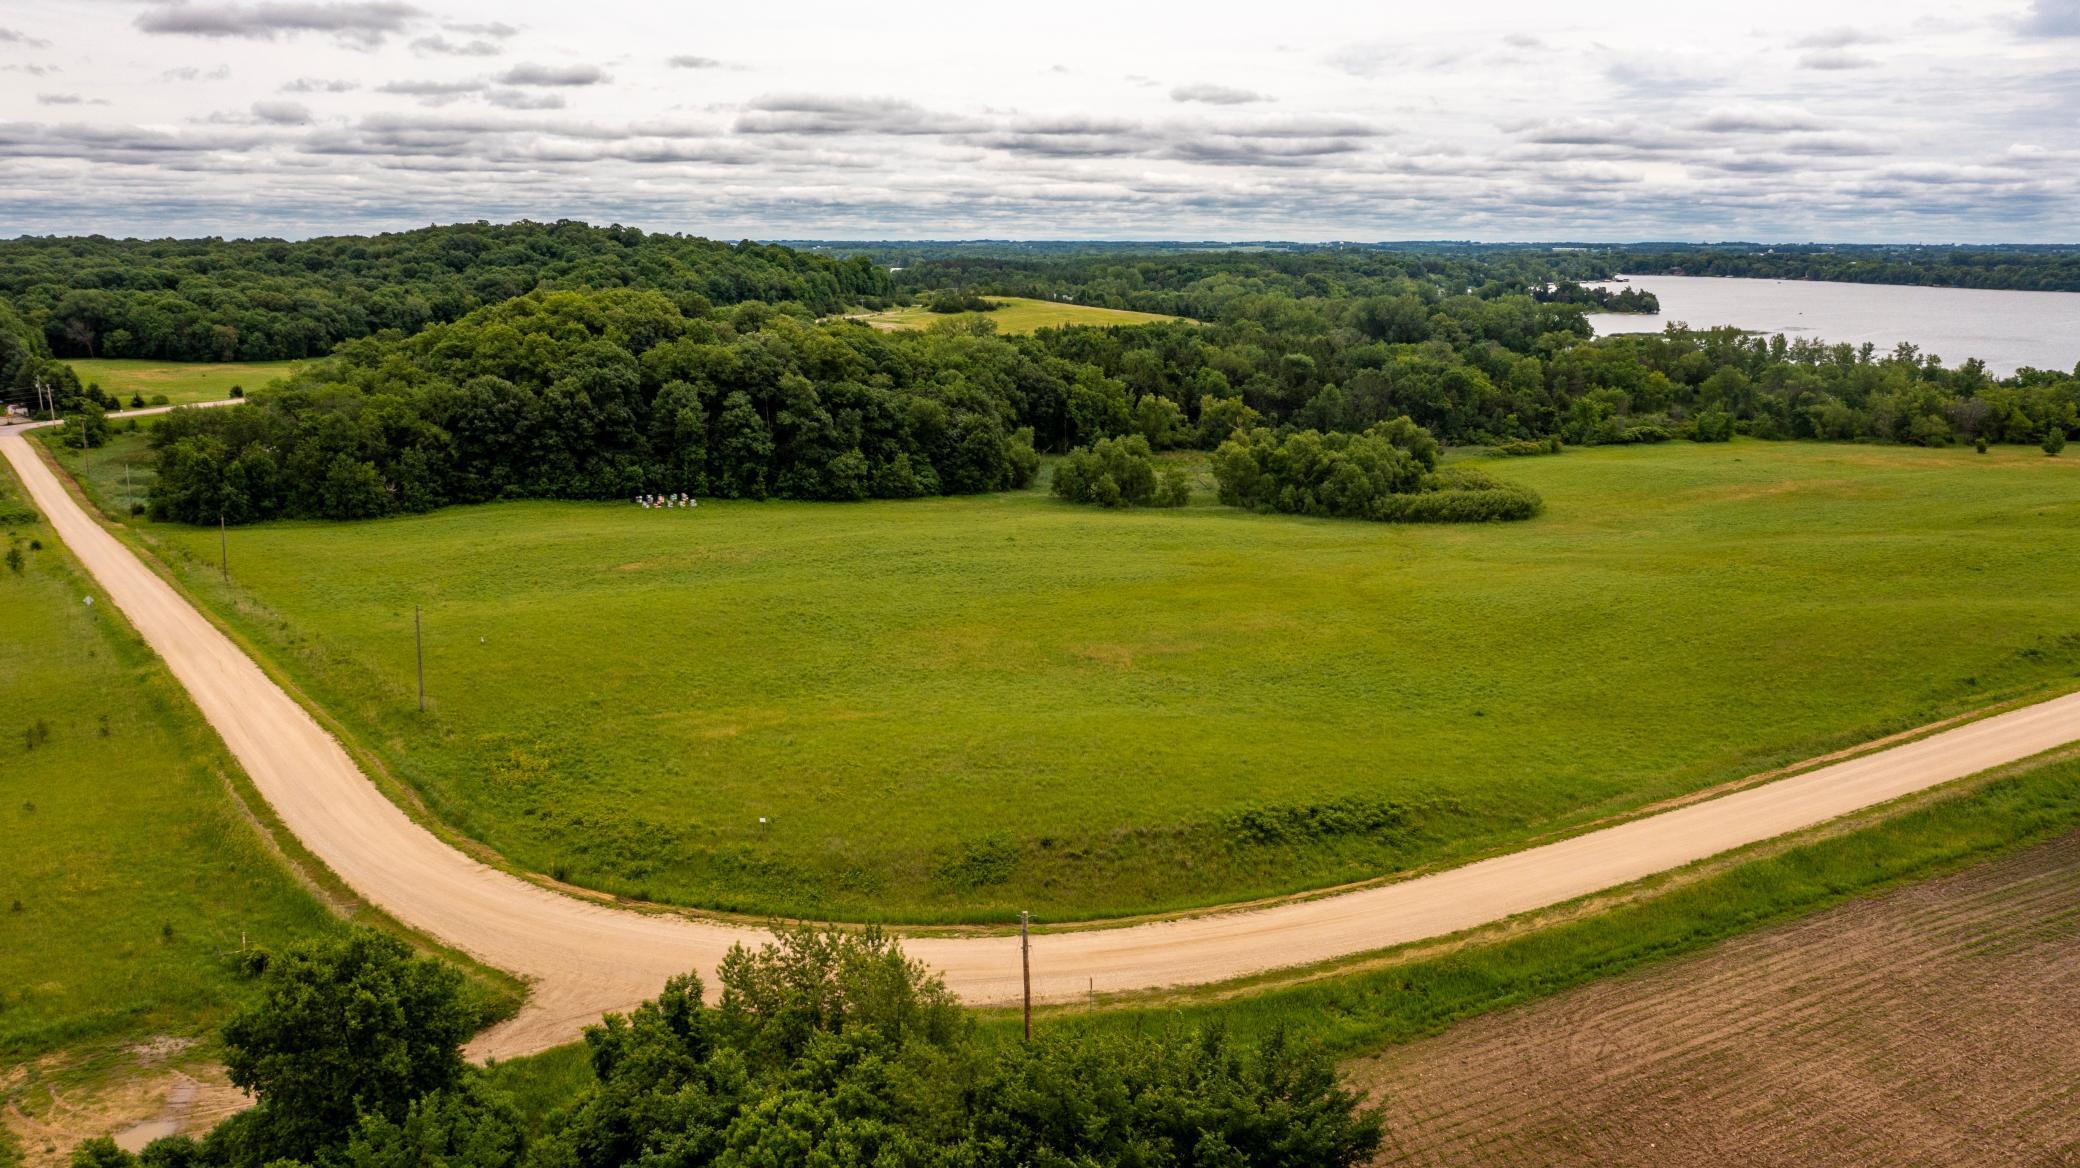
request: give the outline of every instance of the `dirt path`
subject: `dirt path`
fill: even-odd
[[[335,740],[214,626],[81,509],[17,429],[0,432],[0,449],[27,485],[35,504],[187,690],[289,830],[353,889],[391,915],[480,960],[530,980],[534,991],[519,1016],[477,1038],[472,1054],[514,1056],[570,1040],[605,1010],[626,1008],[655,993],[669,975],[694,968],[708,975],[732,944],[759,936],[743,925],[624,910],[557,894],[468,858],[415,823],[366,779]],[[1033,943],[1033,989],[1040,1000],[1080,1000],[1085,994],[1203,983],[1307,964],[1456,932],[1630,882],[1725,851],[1806,827],[2080,739],[2080,692],[1965,725],[1883,751],[1623,824],[1434,874],[1320,899],[1130,926],[1040,935]],[[1012,1003],[1021,992],[1017,938],[925,937],[906,940],[906,950],[941,971],[960,996],[975,1004]]]
[[[1741,1165],[2068,1165],[2080,1162],[2080,1109],[2073,1105],[2080,1055],[2080,835],[1729,942],[1703,955],[1595,984],[1526,1009],[1474,1019],[1441,1036],[1356,1063],[1350,1069],[1387,1104],[1391,1137],[1379,1164],[1512,1166]]]

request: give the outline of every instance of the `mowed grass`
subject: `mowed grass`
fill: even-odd
[[[2075,685],[2080,632],[2080,464],[2039,454],[1745,442],[1581,451],[1498,466],[1544,493],[1549,511],[1531,523],[1462,527],[1395,526],[1245,514],[1205,503],[1177,512],[1103,513],[1032,493],[848,505],[708,502],[695,511],[643,511],[626,504],[516,503],[360,524],[282,523],[230,533],[231,589],[216,580],[217,532],[144,525],[184,579],[449,822],[526,867],[622,894],[762,913],[914,920],[996,920],[1021,907],[1053,920],[1195,906],[1338,884],[1505,847],[2000,699]],[[424,609],[429,714],[414,710],[413,606]]]
[[[0,568],[0,1066],[52,1051],[164,1035],[207,1037],[253,985],[237,969],[241,944],[273,948],[341,926],[275,859],[228,786],[233,765],[174,681],[42,523],[0,521],[0,546],[13,538],[24,551],[24,571]],[[0,517],[19,511],[21,491],[11,472],[0,465]]]
[[[289,361],[227,363],[188,363],[133,359],[73,359],[68,362],[83,385],[93,383],[119,397],[126,408],[134,394],[149,402],[163,394],[171,405],[227,399],[234,385],[249,393],[295,372],[309,362]]]
[[[875,327],[894,330],[923,328],[940,321],[986,317],[995,322],[1000,334],[1027,334],[1046,328],[1074,325],[1114,326],[1143,324],[1180,319],[1169,315],[1063,303],[1020,297],[988,296],[988,300],[1001,303],[1004,307],[985,313],[940,314],[919,304],[856,317]]]

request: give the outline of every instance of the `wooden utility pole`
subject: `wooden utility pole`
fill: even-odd
[[[423,657],[423,638],[421,622],[421,608],[415,604],[414,616],[415,648],[417,662],[418,708],[422,714],[425,710],[424,666]]]
[[[1029,912],[1021,910],[1021,952],[1024,1010],[1024,1039],[1030,1041],[1032,1029],[1032,1009],[1030,967]]]

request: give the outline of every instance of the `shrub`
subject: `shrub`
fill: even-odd
[[[1171,465],[1161,471],[1159,484],[1154,502],[1155,506],[1168,508],[1183,507],[1189,502],[1191,491],[1190,475],[1181,466]]]
[[[1542,510],[1542,499],[1529,487],[1505,483],[1469,466],[1436,470],[1438,447],[1430,435],[1405,417],[1376,425],[1359,436],[1302,431],[1282,436],[1265,429],[1237,435],[1214,453],[1213,468],[1222,503],[1261,511],[1400,522],[1470,522],[1529,518]]]
[[[1729,442],[1734,434],[1734,417],[1722,410],[1714,409],[1699,414],[1692,420],[1690,436],[1692,441],[1704,443]]]
[[[1056,466],[1051,492],[1067,501],[1113,507],[1156,505],[1158,482],[1148,441],[1138,433],[1099,441],[1090,446],[1073,451]]]
[[[2055,424],[2048,428],[2041,443],[2041,447],[2047,456],[2056,457],[2060,454],[2067,444],[2067,436],[2063,428]]]
[[[1557,435],[1543,439],[1513,439],[1494,444],[1493,449],[1496,453],[1508,456],[1532,456],[1561,453],[1564,447]]]

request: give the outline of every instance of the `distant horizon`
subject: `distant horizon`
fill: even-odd
[[[3,240],[105,239],[114,242],[191,242],[215,239],[230,242],[299,242],[322,238],[363,238],[473,225],[496,227],[522,223],[578,222],[595,228],[622,227],[653,235],[699,238],[726,243],[747,242],[795,247],[847,245],[920,246],[966,244],[1213,247],[1219,248],[1293,246],[1312,248],[1448,247],[1715,248],[1942,248],[1988,250],[2080,250],[2080,237],[2063,241],[1928,239],[1834,239],[1658,237],[1624,238],[1539,237],[1503,238],[1427,236],[1310,238],[1266,235],[1210,236],[885,235],[766,235],[655,228],[636,222],[579,217],[539,218],[525,215],[506,219],[472,219],[422,223],[415,226],[277,234],[267,232],[142,235],[89,230],[0,233]]]
[[[1235,235],[1290,241],[1433,239],[2054,241],[2080,223],[2080,0],[1702,0],[1684,5],[1614,0],[1590,10],[1510,0],[1388,10],[1313,0],[1270,6],[1208,0],[1182,19],[1172,7],[1064,0],[1043,12],[997,5],[892,29],[886,12],[828,1],[700,10],[632,0],[586,8],[527,0],[13,0],[0,15],[0,234],[94,232],[112,236],[302,238],[403,228],[417,221],[530,216],[659,224],[716,238],[1177,240]]]

